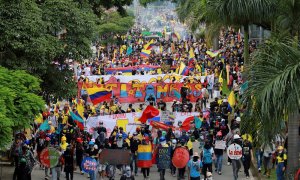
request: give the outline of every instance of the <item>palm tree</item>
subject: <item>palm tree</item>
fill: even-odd
[[[249,56],[249,43],[248,45],[249,37],[249,30],[248,28],[250,24],[253,24],[265,26],[269,26],[271,20],[276,6],[276,0],[246,0],[248,1],[242,0],[207,0],[208,6],[208,11],[213,11],[217,14],[218,22],[221,21],[224,25],[235,26],[244,26],[244,60],[246,65],[248,64]]]
[[[207,2],[207,0],[182,0],[184,1],[179,1],[178,4],[177,13],[180,21],[186,23],[191,31],[194,33],[198,30],[202,30],[204,25],[205,27],[205,38],[208,45],[209,46],[211,46],[213,40],[213,47],[214,49],[218,49],[218,38],[220,30],[224,24],[220,21],[217,20],[219,19],[214,11],[208,11]]]
[[[280,28],[280,30],[285,30],[289,32],[291,36],[295,38],[296,42],[299,41],[300,23],[300,1],[298,0],[281,0],[279,4],[280,5],[278,18],[277,19],[277,23]]]
[[[284,116],[288,114],[288,171],[293,172],[295,168],[299,168],[299,144],[300,140],[299,131],[300,116],[299,112],[300,106],[300,53],[299,46],[295,48],[295,43],[293,38],[273,38],[267,41],[252,55],[253,62],[250,66],[248,73],[249,73],[249,87],[244,98],[248,101],[247,110],[244,116],[248,117],[255,118],[253,115],[259,114],[260,119],[259,126],[257,127],[262,136],[265,136],[264,141],[271,142],[271,138],[282,132],[282,125],[284,122]],[[247,120],[243,126],[251,126],[252,122]],[[257,109],[259,110],[253,113],[253,109]]]

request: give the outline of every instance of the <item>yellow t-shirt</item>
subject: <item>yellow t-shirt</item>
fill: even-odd
[[[116,112],[117,108],[117,106],[115,105],[111,106],[110,105],[110,109],[112,112]]]
[[[286,159],[287,161],[287,155],[285,154],[284,153],[283,157],[279,156],[276,157],[278,163],[281,163],[285,161]]]
[[[67,114],[63,115],[62,125],[63,124],[67,124],[68,120],[68,115]]]

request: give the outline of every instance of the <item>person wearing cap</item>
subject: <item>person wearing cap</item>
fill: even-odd
[[[89,143],[89,148],[87,149],[85,154],[89,157],[93,158],[97,160],[98,156],[98,148],[95,143],[94,140],[91,140]],[[91,170],[89,173],[90,180],[96,180],[97,171],[92,172]]]
[[[192,159],[190,159],[187,165],[188,169],[188,180],[200,180],[201,173],[203,165],[200,159],[200,157],[198,153],[199,152],[194,152],[193,157],[192,155]]]
[[[234,180],[237,180],[238,178],[238,174],[241,167],[241,164],[240,159],[231,159],[232,169],[233,167],[233,172]],[[237,144],[241,146],[242,147],[241,137],[237,134],[234,134],[232,144]]]
[[[162,148],[169,148],[168,153],[169,157],[171,155],[170,152],[170,148],[166,141],[166,138],[163,136],[159,138],[160,145],[159,143],[158,148],[158,152],[159,154],[159,149]],[[159,157],[158,159],[159,155],[158,153],[157,160],[157,165],[160,175],[160,180],[165,180],[165,173],[166,169],[164,167],[160,166]]]
[[[203,151],[201,153],[202,160],[203,166],[202,173],[203,171],[204,179],[208,178],[207,177],[207,172],[212,172],[212,164],[215,159],[215,156],[213,147],[212,147],[210,142],[207,140],[205,140],[205,145],[204,143]]]
[[[71,147],[69,144],[63,154],[64,162],[65,162],[64,167],[64,171],[66,174],[66,179],[69,180],[73,180],[74,164],[74,158],[73,153],[71,149]]]
[[[217,172],[220,176],[222,173],[222,167],[223,157],[223,153],[224,149],[218,149],[214,148],[214,151],[216,156],[215,165],[215,169],[216,167],[215,172]],[[218,131],[216,135],[216,141],[223,141],[222,135],[222,131]]]
[[[119,127],[119,131],[116,136],[117,137],[121,136],[123,139],[124,140],[129,137],[128,136],[125,132],[124,133],[123,127]]]
[[[97,141],[99,146],[103,145],[106,137],[107,137],[107,129],[104,127],[103,122],[104,121],[100,121],[99,123],[99,127],[96,128],[97,133],[98,133]]]
[[[137,177],[138,168],[137,165],[137,153],[138,147],[141,143],[141,142],[138,137],[138,133],[136,132],[134,132],[132,137],[130,139],[130,148],[132,156],[132,161],[130,167],[133,172],[133,163],[134,165],[134,172]]]
[[[242,156],[243,154],[242,160],[244,168],[244,172],[246,176],[247,180],[249,177],[249,172],[251,161],[254,160],[253,155],[252,145],[250,141],[249,141],[248,138],[244,139],[242,149]]]
[[[76,141],[76,163],[79,168],[82,175],[83,175],[82,166],[81,168],[81,163],[83,159],[84,151],[83,142],[82,138],[77,138]]]
[[[170,145],[171,149],[171,158],[172,160],[176,147],[177,149],[177,140],[176,139],[172,139],[171,142],[171,147]],[[176,175],[176,168],[173,164],[172,162],[171,165],[171,174],[174,178]]]
[[[284,153],[284,149],[283,146],[279,146],[277,149],[276,158],[276,172],[277,180],[284,180],[284,176],[287,164],[287,156],[285,152]]]

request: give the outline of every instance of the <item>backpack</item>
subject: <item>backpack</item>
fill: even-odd
[[[203,161],[205,164],[209,164],[212,163],[212,155],[209,148],[209,150],[208,150],[204,148],[203,155]]]

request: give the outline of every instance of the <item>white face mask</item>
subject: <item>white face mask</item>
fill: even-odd
[[[280,150],[279,153],[280,154],[284,151]]]

